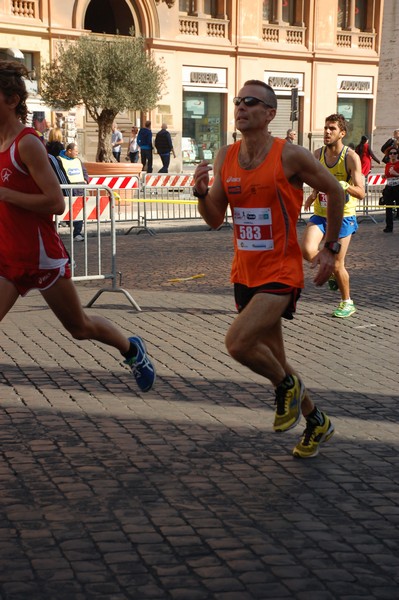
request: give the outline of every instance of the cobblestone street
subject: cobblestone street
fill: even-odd
[[[231,360],[224,347],[224,335],[235,314],[229,273],[232,250],[232,232],[228,227],[216,232],[204,230],[117,235],[117,265],[122,287],[129,291],[143,310],[137,313],[122,294],[103,293],[90,311],[110,318],[126,332],[142,335],[157,366],[157,383],[152,391],[143,395],[113,349],[92,342],[78,343],[69,338],[36,292],[20,300],[1,325],[0,597],[4,600],[361,600],[397,600],[399,593],[398,370],[399,224],[392,235],[382,234],[383,224],[364,220],[352,242],[347,261],[357,313],[348,319],[333,319],[330,314],[340,300],[334,292],[312,286],[310,270],[306,267],[307,284],[294,321],[284,324],[287,353],[309,389],[316,403],[331,416],[337,432],[312,461],[295,460],[291,453],[304,424],[284,434],[273,434],[273,391],[270,383]],[[101,283],[78,283],[83,303],[89,302]],[[81,263],[83,246],[76,248],[77,269]],[[174,282],[197,275],[204,277]]]

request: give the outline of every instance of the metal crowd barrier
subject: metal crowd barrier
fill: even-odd
[[[366,194],[364,199],[359,201],[356,210],[356,214],[358,218],[359,222],[367,218],[371,219],[375,224],[377,222],[373,215],[385,212],[385,206],[379,204],[379,200],[382,195],[382,191],[385,186],[382,182],[384,180],[382,176],[376,175],[372,175],[366,181]],[[300,216],[300,220],[305,221],[304,216],[310,216],[313,212],[313,207],[311,210],[306,212],[302,209]],[[304,202],[313,190],[307,186],[304,186]]]
[[[143,174],[142,187],[138,202],[143,203],[142,214],[142,230],[153,234],[154,230],[148,225],[157,221],[176,220],[202,220],[197,208],[197,200],[192,197],[193,174]],[[374,175],[366,181],[366,197],[358,203],[357,214],[360,219],[369,218],[376,222],[372,214],[382,212],[386,207],[379,205],[379,199],[382,193],[384,178],[379,175]],[[313,211],[312,207],[311,210],[306,212],[302,209],[299,220],[306,223],[306,219]],[[228,209],[224,225],[231,226],[232,220],[230,212]],[[311,192],[311,188],[304,186],[304,202]]]
[[[101,294],[107,292],[122,293],[138,312],[141,308],[127,290],[117,286],[116,247],[115,204],[115,195],[112,189],[105,185],[64,184],[60,186],[64,192],[66,204],[66,209],[63,215],[55,217],[56,226],[61,236],[70,255],[73,281],[111,280],[111,287],[105,287],[97,291],[93,298],[88,302],[87,307],[91,307]],[[83,242],[78,242],[73,239],[73,222],[83,220]],[[110,242],[110,251],[104,252],[104,239],[106,232]],[[65,235],[59,230],[64,225],[69,226],[69,233]],[[74,196],[73,191],[78,189],[82,192],[82,196]],[[107,271],[104,265],[105,257],[109,263]],[[89,237],[96,240],[90,243],[90,251],[88,241]],[[77,251],[77,243],[82,250]]]
[[[186,220],[202,220],[197,208],[197,200],[192,196],[193,174],[143,174],[141,201],[143,208],[144,219],[142,224],[144,229],[151,234],[156,233],[148,226],[148,222]]]
[[[132,231],[137,233],[146,232],[151,235],[155,234],[154,224],[169,221],[203,222],[197,207],[197,200],[192,196],[193,174],[180,173],[176,174],[150,174],[144,173],[139,176],[91,176],[89,188],[101,188],[100,199],[109,193],[104,190],[112,190],[114,195],[115,207],[113,212],[115,223],[125,223],[131,226],[125,230],[126,235]],[[379,199],[382,192],[384,178],[379,175],[369,176],[366,186],[366,198],[358,203],[357,215],[362,219],[369,218],[375,222],[373,214],[383,211],[385,207],[379,205]],[[302,209],[299,220],[306,223],[306,217],[313,213],[313,209],[306,212]],[[111,219],[103,208],[100,200],[101,216],[102,221]],[[231,226],[232,220],[229,209],[223,226]],[[304,190],[304,202],[312,190],[305,185]]]
[[[139,175],[116,176],[102,175],[90,176],[90,185],[95,185],[106,186],[112,189],[114,193],[116,203],[115,208],[115,221],[133,223],[131,229],[141,230],[146,222],[145,207],[140,201],[142,190],[142,184]]]

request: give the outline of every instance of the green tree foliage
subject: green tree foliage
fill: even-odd
[[[96,160],[100,162],[113,162],[111,143],[111,133],[112,123],[119,112],[129,109],[145,112],[154,108],[161,97],[166,75],[165,69],[156,63],[152,55],[145,50],[144,38],[124,37],[115,36],[111,39],[99,36],[85,35],[73,41],[60,42],[56,59],[42,67],[42,85],[41,94],[44,101],[50,106],[64,110],[69,110],[83,103],[89,114],[97,124],[99,133]]]

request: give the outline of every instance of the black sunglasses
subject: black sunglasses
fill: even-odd
[[[389,152],[389,155],[396,155],[399,153],[397,152]]]
[[[235,106],[239,106],[242,101],[246,107],[247,106],[252,107],[257,105],[260,103],[264,104],[265,106],[269,108],[273,108],[273,107],[262,100],[258,98],[250,96],[245,96],[247,97],[235,97],[233,98],[233,102]]]

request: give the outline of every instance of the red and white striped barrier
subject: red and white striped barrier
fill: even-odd
[[[145,177],[145,187],[174,187],[172,188],[180,187],[192,187],[194,184],[194,178],[193,174],[186,174],[188,175],[180,174],[171,175],[167,174],[147,174]],[[213,177],[211,177],[209,183],[210,187],[213,182]]]
[[[91,176],[89,179],[89,185],[107,186],[113,190],[126,190],[139,188],[139,178],[136,176]],[[86,220],[109,220],[109,209],[110,198],[103,189],[102,191],[105,195],[100,194],[97,211],[95,196],[89,196],[85,198]],[[59,220],[62,221],[70,221],[72,215],[72,220],[83,220],[83,197],[72,197],[72,211],[69,210],[68,201],[66,198],[67,209]]]
[[[139,178],[136,176],[113,176],[115,177],[107,176],[92,176],[89,180],[90,185],[98,185],[107,186],[112,189],[134,189],[139,187]]]
[[[96,197],[90,196],[85,198],[85,208],[87,221],[92,220],[110,220],[110,214],[109,210],[110,202],[109,196],[99,196],[98,201],[98,210],[96,204]],[[70,212],[68,198],[66,198],[66,205],[67,207],[62,216],[58,220],[63,221],[78,220],[83,220],[84,218],[83,204],[84,198],[80,196],[78,197],[72,197],[72,209]]]
[[[369,174],[367,178],[368,185],[385,185],[386,181],[385,177],[383,175],[379,174]]]

